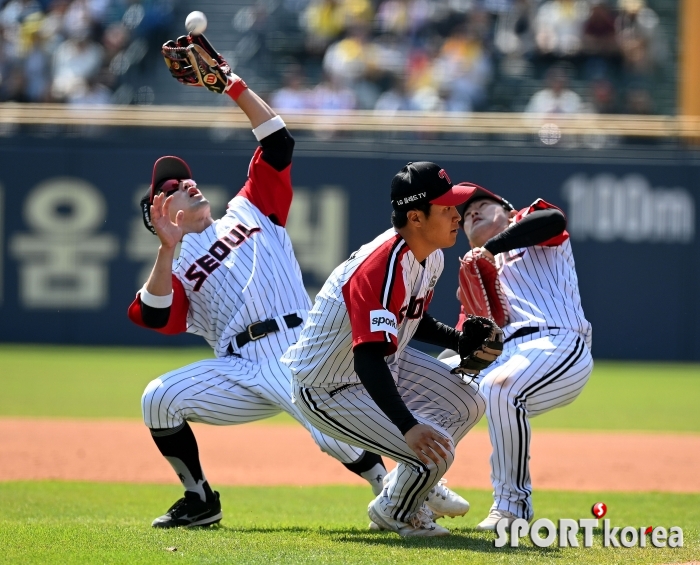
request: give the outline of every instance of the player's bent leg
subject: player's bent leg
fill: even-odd
[[[481,418],[486,410],[485,399],[475,383],[467,383],[457,375],[452,375],[444,364],[429,355],[412,348],[406,348],[400,355],[398,364],[399,374],[397,386],[402,397],[411,411],[424,417],[447,430],[451,435],[456,445]],[[428,493],[426,503],[433,512],[436,519],[445,516],[451,517],[462,516],[469,511],[469,502],[447,487],[444,477]]]
[[[233,364],[227,359],[213,359],[195,363],[167,374],[149,383],[142,397],[142,407],[144,419],[160,452],[171,465],[183,484],[186,493],[164,515],[154,520],[152,526],[162,528],[182,526],[205,526],[220,522],[222,515],[219,494],[210,488],[200,464],[197,442],[187,421],[197,421],[220,425],[243,423],[278,414],[280,409],[228,378],[249,368],[245,365]]]
[[[430,421],[435,425],[445,429],[457,444],[464,436],[482,418],[486,410],[486,400],[475,383],[467,383],[458,375],[453,375],[444,363],[423,352],[407,347],[401,353],[398,360],[398,372],[397,387],[408,408],[414,413]]]
[[[559,334],[511,344],[504,353],[505,362],[498,362],[486,372],[480,385],[487,398],[487,416],[490,437],[493,449],[491,459],[491,475],[495,499],[492,512],[504,512],[506,517],[511,514],[515,517],[530,520],[533,515],[531,496],[532,491],[529,463],[531,430],[529,420],[530,413],[529,404],[532,398],[542,394],[551,402],[549,409],[555,407],[555,398],[569,399],[568,389],[581,391],[580,376],[571,381],[570,375],[583,375],[590,366],[590,353],[582,337],[572,332],[559,332]],[[548,391],[554,391],[550,397]]]
[[[185,420],[216,425],[230,425],[246,423],[271,417],[281,412],[280,408],[259,395],[249,387],[243,384],[250,374],[256,372],[258,366],[248,361],[233,357],[227,357],[200,361],[168,373],[150,382],[146,388],[142,397],[142,409],[144,421],[149,428],[175,428]]]
[[[528,416],[532,418],[556,408],[560,408],[572,403],[580,394],[591,376],[593,368],[593,360],[589,348],[585,347],[575,363],[562,375],[554,381],[530,393],[527,399]]]
[[[363,387],[354,385],[331,390],[302,387],[294,383],[295,402],[312,425],[331,437],[398,461],[400,468],[396,481],[386,487],[380,496],[372,502],[368,511],[371,518],[374,511],[379,519],[384,516],[385,520],[381,525],[402,535],[445,535],[445,531],[433,523],[423,523],[421,509],[428,493],[438,482],[452,463],[454,456],[454,444],[447,457],[438,464],[424,465],[407,444],[402,434],[376,405]],[[418,416],[418,420],[431,426],[451,440],[449,433],[427,420]]]
[[[308,430],[315,442],[322,451],[339,461],[350,471],[366,480],[370,485],[375,496],[381,492],[383,480],[386,470],[380,456],[350,445],[329,436],[319,431],[310,424],[291,398],[291,373],[287,366],[276,359],[269,359],[260,364],[260,370],[253,382],[249,383],[252,389],[261,396],[277,406],[283,411],[289,414]]]

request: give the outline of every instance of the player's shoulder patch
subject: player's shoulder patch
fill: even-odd
[[[398,326],[396,316],[388,310],[383,309],[381,310],[374,310],[370,311],[370,332],[387,332],[397,337],[398,331]]]

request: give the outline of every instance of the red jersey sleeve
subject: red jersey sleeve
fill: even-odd
[[[153,330],[168,335],[172,335],[185,332],[187,328],[187,315],[189,307],[189,301],[187,297],[183,286],[180,280],[174,275],[172,276],[173,294],[173,302],[170,308],[170,313],[168,322],[163,328],[151,328],[145,325],[142,318],[140,293],[137,294],[134,300],[129,307],[127,313],[130,320],[134,323],[142,327]]]
[[[239,195],[247,199],[257,207],[262,213],[270,218],[275,224],[285,227],[292,200],[293,193],[291,181],[291,164],[279,172],[263,159],[263,147],[257,147],[249,167],[248,178]]]
[[[375,250],[356,270],[342,289],[352,328],[353,347],[365,342],[386,342],[386,355],[391,355],[397,350],[398,341],[399,314],[405,298],[406,292],[400,258],[407,248],[403,239],[399,238]]]
[[[563,211],[560,208],[541,199],[537,199],[532,205],[519,211],[515,218],[516,223],[528,214],[538,210],[554,209],[558,210],[565,215]],[[565,229],[561,233],[539,244],[539,246],[552,246],[552,247],[560,245],[569,238],[569,233]]]

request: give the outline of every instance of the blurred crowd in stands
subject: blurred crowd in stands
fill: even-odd
[[[643,0],[376,0],[307,0],[295,0],[300,12],[299,24],[304,34],[304,44],[284,72],[284,86],[272,94],[271,101],[278,109],[343,109],[475,111],[523,111],[537,113],[655,113],[652,91],[659,82],[674,80],[667,74],[674,62],[657,13]]]
[[[648,114],[675,111],[675,18],[661,19],[657,7],[676,0],[231,0],[227,5],[221,0],[181,0],[180,13],[194,9],[229,14],[210,22],[210,39],[223,50],[234,68],[279,110],[315,109],[328,110],[361,109],[391,112],[399,110],[434,111],[524,111],[542,114],[591,112]],[[173,21],[173,0],[8,0],[0,8],[0,101],[91,103],[152,103],[154,94],[135,93],[128,80],[146,57],[152,62],[159,58],[160,43],[182,33],[182,22]],[[224,51],[227,39],[235,50]]]
[[[123,79],[132,68],[140,63],[153,42],[158,42],[170,23],[172,9],[171,0],[8,0],[0,10],[0,101],[31,102],[62,102],[80,104],[100,104],[114,102],[131,103],[133,95],[130,89],[120,89]]]

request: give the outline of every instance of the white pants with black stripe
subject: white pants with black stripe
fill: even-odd
[[[531,480],[529,468],[531,431],[529,418],[571,403],[578,396],[588,380],[593,368],[593,361],[585,337],[576,332],[564,330],[545,330],[506,342],[502,355],[478,378],[480,388],[487,400],[486,414],[493,451],[491,458],[491,478],[494,489],[494,508],[511,512],[517,516],[529,520],[533,517]],[[452,367],[460,363],[457,356],[443,361]]]
[[[396,477],[385,489],[382,495],[382,510],[403,523],[422,505],[428,493],[447,471],[454,459],[454,447],[485,413],[485,401],[474,384],[467,384],[455,375],[451,374],[446,366],[429,355],[407,347],[399,356],[398,364],[391,367],[393,373],[398,373],[397,388],[407,407],[419,422],[429,425],[451,440],[452,445],[448,458],[439,465],[422,463],[408,445],[402,434],[378,407],[360,383],[333,388],[306,387],[294,379],[293,384],[294,400],[311,424],[325,433],[342,441],[390,458],[398,463]]]
[[[168,373],[150,382],[142,397],[142,410],[145,424],[150,428],[175,428],[186,420],[190,422],[201,422],[214,425],[233,425],[256,421],[274,416],[283,411],[291,415],[307,429],[321,450],[343,463],[354,463],[363,454],[362,450],[347,445],[323,434],[311,426],[291,400],[291,375],[289,369],[277,360],[258,362],[232,356],[199,361]]]

